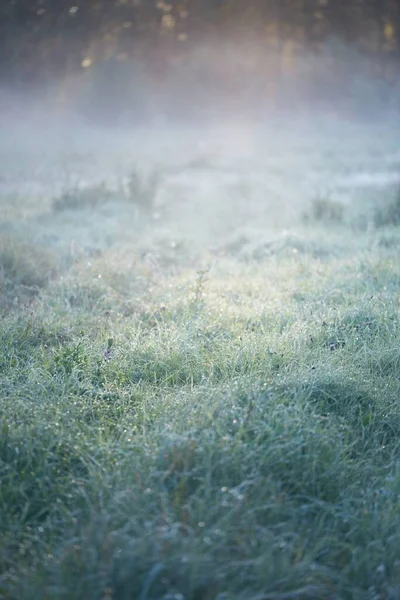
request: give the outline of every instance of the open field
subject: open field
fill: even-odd
[[[52,130],[42,136],[3,136],[0,146],[0,600],[400,600],[400,200],[400,130],[394,126],[315,121],[259,127],[225,127],[202,132],[168,131],[103,134]]]

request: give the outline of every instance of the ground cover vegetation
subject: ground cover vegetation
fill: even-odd
[[[400,158],[395,134],[365,136],[349,128],[341,139],[327,133],[321,142],[301,135],[250,161],[241,156],[224,163],[217,153],[145,168],[133,157],[124,177],[91,182],[79,171],[74,184],[55,191],[32,185],[34,157],[18,156],[18,170],[7,149],[2,149],[3,181],[1,202],[0,277],[0,598],[7,600],[193,600],[398,599],[400,595],[400,295],[400,216],[396,174]],[[96,154],[52,155],[61,182],[61,171],[96,165]]]

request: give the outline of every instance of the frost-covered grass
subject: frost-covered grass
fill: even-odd
[[[183,170],[199,203],[179,221],[185,200],[180,170],[168,192],[166,178],[160,186],[165,196],[158,214],[146,215],[121,190],[102,200],[87,194],[88,206],[74,207],[44,199],[41,205],[22,193],[14,204],[4,199],[0,263],[1,328],[0,333],[0,597],[9,600],[170,600],[397,599],[400,593],[400,407],[399,228],[354,220],[363,208],[333,195],[345,208],[341,219],[329,220],[329,210],[302,224],[296,217],[313,206],[313,194],[301,200],[291,222],[283,214],[284,228],[268,227],[268,211],[259,210],[259,190],[243,186],[218,206],[202,205],[190,166]],[[240,223],[228,220],[230,197],[243,214],[256,196],[255,215]],[[332,192],[323,182],[329,171],[322,168],[318,194]],[[218,163],[215,185],[224,177]],[[179,185],[184,198],[172,195]],[[341,170],[331,168],[338,180]]]

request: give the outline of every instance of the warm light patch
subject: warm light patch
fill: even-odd
[[[159,10],[163,10],[165,12],[169,12],[172,10],[172,6],[162,1],[161,1],[157,3],[156,6]]]
[[[394,28],[392,24],[390,23],[386,23],[384,29],[384,35],[387,40],[392,40],[394,36]]]
[[[91,58],[86,58],[82,60],[81,65],[82,68],[88,68],[92,66],[93,62]]]
[[[167,29],[173,29],[175,26],[175,21],[174,17],[168,14],[167,14],[163,16],[161,22],[162,28]]]

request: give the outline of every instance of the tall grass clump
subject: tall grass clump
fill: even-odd
[[[85,187],[77,187],[69,189],[53,200],[52,207],[55,212],[59,212],[67,210],[73,211],[85,209],[94,209],[99,207],[102,205],[115,199],[116,194],[107,188],[106,183]]]
[[[162,179],[161,171],[155,169],[146,175],[135,169],[131,171],[131,172],[128,178],[127,187],[127,194],[130,201],[145,214],[150,213],[155,209],[157,194],[159,190]]]
[[[25,242],[15,237],[5,236],[0,241],[0,304],[4,308],[8,307],[13,303],[25,302],[35,297],[49,282],[55,275],[57,271],[57,263],[54,254],[46,248]]]
[[[155,206],[157,193],[158,193],[162,178],[160,170],[154,170],[146,174],[134,168],[129,174],[125,185],[120,185],[118,189],[114,189],[104,182],[97,184],[86,186],[77,186],[67,190],[58,197],[53,200],[52,205],[53,211],[57,213],[64,211],[77,211],[86,209],[93,210],[98,209],[107,204],[114,202],[126,202],[136,207],[144,214],[151,213]]]
[[[311,201],[308,209],[303,214],[303,221],[307,224],[323,224],[327,225],[332,224],[338,224],[343,223],[345,214],[344,205],[340,202],[324,196],[318,196]]]
[[[400,191],[398,191],[393,198],[384,200],[378,205],[375,208],[373,214],[373,222],[376,227],[381,228],[387,226],[400,226]]]

